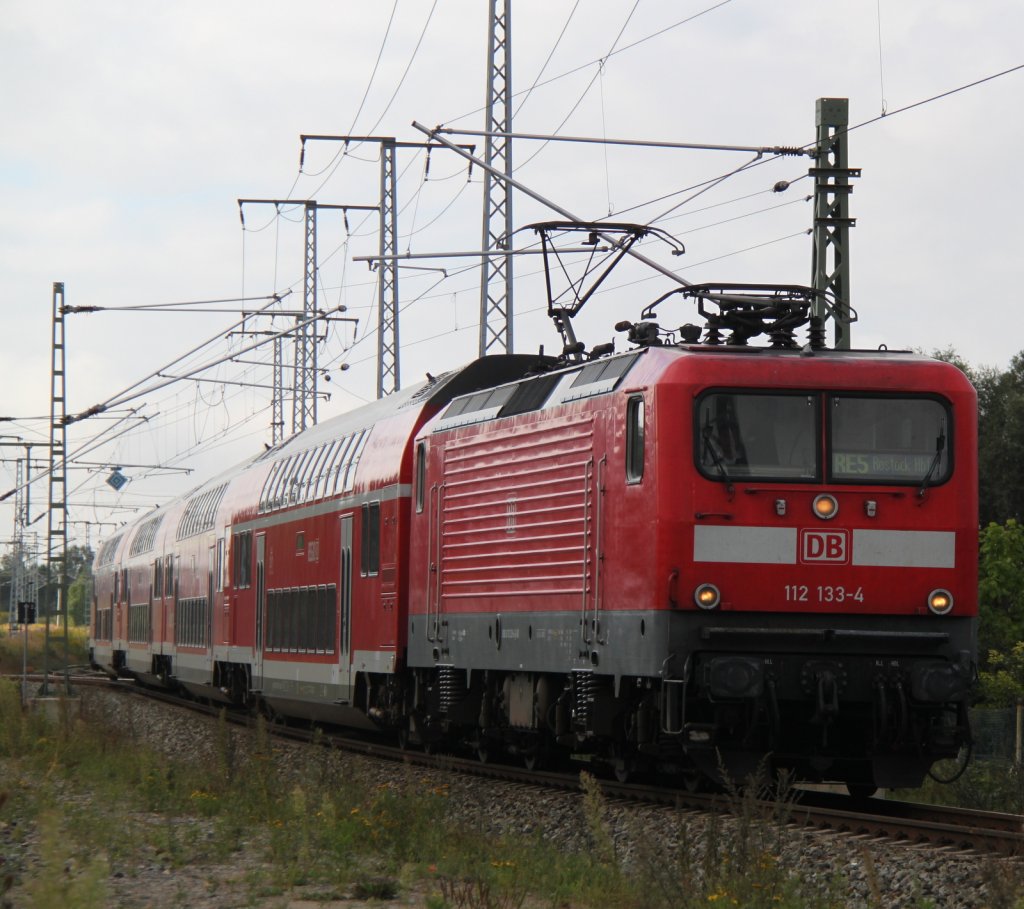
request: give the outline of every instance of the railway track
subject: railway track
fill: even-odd
[[[730,814],[746,811],[764,819],[790,826],[980,855],[1024,858],[1024,815],[925,804],[880,798],[856,799],[836,793],[794,789],[779,798],[761,799],[742,793],[699,793],[640,782],[621,783],[604,779],[600,781],[605,796],[614,801],[651,804],[700,812]],[[312,729],[269,722],[268,731],[275,737],[308,744],[315,738],[319,743],[342,751],[413,766],[538,787],[575,791],[580,790],[579,768],[541,770],[454,754],[402,748],[376,739],[344,732]],[[108,686],[125,694],[150,698],[211,717],[219,717],[223,708],[142,688],[128,681],[106,682]],[[229,720],[240,725],[252,725],[252,716],[228,713]],[[102,680],[81,677],[79,685],[103,684]]]
[[[797,810],[810,825],[855,834],[884,836],[895,840],[1024,858],[1024,815],[874,798],[857,801],[839,795],[807,792],[799,801]]]

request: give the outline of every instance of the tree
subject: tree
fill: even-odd
[[[993,650],[988,654],[989,670],[980,672],[981,684],[984,700],[989,707],[1007,707],[1015,705],[1024,698],[1024,641],[1019,641],[1007,652]]]
[[[94,554],[90,547],[79,545],[72,545],[67,548],[66,555],[68,590],[69,619],[74,624],[85,624],[88,619],[93,580],[92,569]],[[56,572],[60,571],[59,561],[55,568]],[[57,583],[58,574],[53,580]]]
[[[94,554],[90,547],[76,544],[69,546],[66,553],[68,586],[69,618],[73,623],[84,624],[88,618],[93,579],[92,570]],[[46,562],[25,561],[24,570],[36,580],[37,615],[41,618],[51,609],[50,616],[55,617],[56,597],[54,591],[60,582],[61,565],[59,558],[53,565],[53,577],[48,579]],[[0,591],[4,598],[0,602],[0,615],[4,615],[9,601],[13,558],[9,553],[0,558]]]
[[[979,562],[979,651],[985,656],[991,651],[1010,653],[1017,642],[1024,640],[1024,525],[1010,518],[1005,524],[991,523],[981,532]]]
[[[982,527],[991,522],[1020,521],[1024,518],[1024,475],[1020,469],[1024,461],[1024,354],[1018,354],[1011,361],[1010,367],[1005,373],[988,367],[977,371],[974,380],[979,402],[979,506]]]
[[[934,350],[930,356],[953,364],[962,370],[975,387],[978,397],[979,518],[981,527],[1013,519],[1019,521],[1024,520],[1024,474],[1019,468],[1024,462],[1024,352],[1017,354],[1006,371],[991,367],[972,368],[952,347],[941,350]]]

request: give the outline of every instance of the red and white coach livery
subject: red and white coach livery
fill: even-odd
[[[806,346],[794,340],[793,326],[807,314],[809,294],[761,289],[704,295],[723,309],[706,327],[665,332],[652,322],[622,323],[633,349],[563,357],[492,356],[307,431],[126,530],[99,550],[94,618],[94,659],[106,668],[240,704],[252,701],[284,714],[391,729],[410,741],[469,746],[483,757],[502,751],[533,761],[561,754],[605,763],[621,775],[650,768],[692,777],[744,776],[763,763],[805,779],[845,781],[853,791],[919,784],[935,760],[956,756],[970,741],[966,706],[974,678],[977,569],[976,398],[970,382],[952,365],[907,352],[827,350],[815,319]],[[767,347],[747,343],[759,329],[770,335]]]

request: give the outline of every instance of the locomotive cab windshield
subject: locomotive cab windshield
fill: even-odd
[[[802,393],[784,394],[713,390],[699,398],[696,408],[696,462],[705,478],[728,482],[743,479],[783,482],[816,482],[824,478],[831,483],[927,486],[939,485],[948,479],[952,468],[949,405],[935,396],[860,396],[843,393],[812,394]],[[819,426],[825,425],[824,439]]]

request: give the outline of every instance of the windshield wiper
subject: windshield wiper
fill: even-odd
[[[918,498],[923,498],[932,478],[938,467],[943,453],[945,449],[946,438],[944,428],[944,423],[940,423],[939,435],[936,438],[936,449],[935,454],[925,475],[922,480],[918,493]]]
[[[702,439],[704,446],[701,460],[705,460],[705,455],[710,453],[713,464],[727,485],[727,491],[730,496],[734,494],[734,489],[732,479],[727,470],[724,460],[719,452],[717,443],[713,440],[711,432],[711,426],[708,422],[702,429]]]

